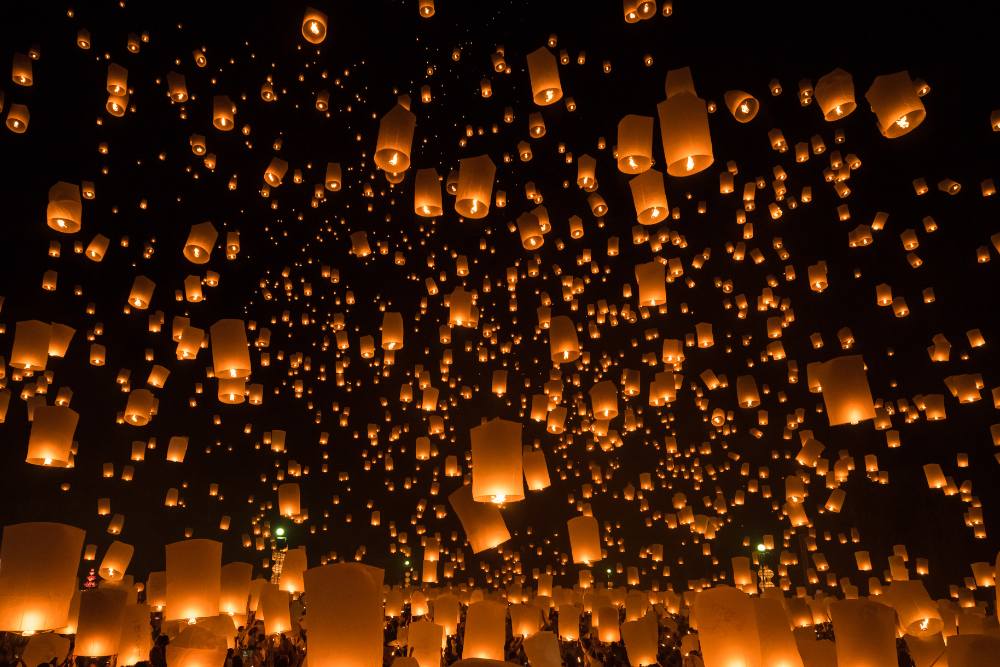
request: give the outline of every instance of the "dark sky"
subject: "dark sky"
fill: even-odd
[[[224,541],[224,559],[260,563],[266,553],[241,549],[252,521],[276,522],[274,474],[293,460],[311,469],[300,481],[310,521],[288,528],[292,545],[306,544],[312,565],[327,553],[350,559],[360,544],[394,583],[403,576],[402,556],[389,556],[389,521],[419,544],[411,519],[421,498],[429,505],[419,524],[461,549],[461,528],[453,515],[433,517],[460,480],[443,477],[443,456],[469,450],[469,428],[492,416],[523,421],[525,445],[538,439],[548,458],[553,487],[502,509],[526,574],[570,552],[565,526],[595,463],[613,474],[591,499],[594,514],[624,546],[609,550],[606,566],[649,563],[638,552],[662,542],[675,589],[723,571],[766,532],[779,537],[789,524],[757,494],[733,508],[733,493],[747,485],[735,466],[723,472],[728,447],[753,467],[768,466],[775,498],[795,466],[799,435],[781,438],[786,415],[801,407],[831,461],[844,449],[857,461],[840,515],[817,513],[829,493],[814,475],[807,504],[820,547],[835,572],[866,588],[854,565],[853,551],[868,549],[879,573],[895,543],[930,561],[929,589],[937,597],[970,574],[969,563],[995,558],[998,538],[975,539],[962,520],[969,503],[927,488],[921,466],[937,461],[958,485],[970,480],[989,527],[998,501],[991,390],[998,385],[996,263],[976,264],[976,249],[998,231],[998,199],[981,197],[980,181],[999,177],[990,114],[1000,103],[988,9],[949,5],[930,12],[894,3],[838,3],[813,16],[813,3],[674,3],[673,15],[626,26],[617,2],[440,2],[432,20],[420,19],[414,2],[315,3],[330,16],[325,44],[308,49],[299,32],[304,6],[297,3],[129,3],[125,8],[102,0],[74,8],[52,3],[19,3],[6,9],[1,29],[4,60],[38,47],[31,89],[4,81],[4,115],[12,103],[28,104],[32,123],[24,136],[0,130],[5,230],[0,352],[8,357],[17,320],[60,321],[78,329],[66,359],[50,359],[54,387],[72,387],[79,451],[74,470],[47,470],[23,463],[29,431],[20,383],[8,381],[11,407],[1,428],[0,523],[54,519],[83,527],[101,555],[112,539],[95,507],[101,496],[127,517],[122,539],[137,547],[131,570],[139,578],[164,565],[163,545],[192,534]],[[684,235],[686,248],[665,244],[660,256],[680,258],[695,285],[668,284],[668,313],[602,328],[599,341],[587,337],[586,304],[623,304],[622,286],[634,283],[633,267],[657,254],[631,242],[635,219],[627,180],[609,155],[622,115],[655,115],[667,70],[690,65],[699,95],[721,106],[710,118],[715,164],[695,177],[666,179],[667,195],[682,217],[663,227]],[[553,311],[583,322],[582,347],[612,364],[562,368],[569,426],[580,428],[574,397],[601,379],[619,380],[622,368],[642,369],[642,394],[625,403],[643,417],[644,429],[622,434],[623,446],[604,453],[585,431],[555,437],[517,411],[549,378],[548,335],[534,330],[540,290],[553,297]],[[949,419],[936,423],[893,416],[904,446],[890,450],[872,424],[831,428],[805,384],[805,364],[838,356],[837,330],[851,329],[874,396],[887,402],[944,392]],[[237,317],[271,328],[270,367],[263,368],[255,349],[252,381],[265,384],[264,406],[218,404],[208,349],[193,362],[176,362],[168,327],[176,314],[207,330],[218,318]],[[483,221],[459,221],[446,194],[444,215],[433,224],[412,215],[413,170],[431,166],[446,176],[460,158],[489,153],[510,203]],[[647,494],[652,511],[671,512],[671,494],[681,490],[699,514],[719,488],[731,506],[708,559],[685,528],[671,530],[620,497],[623,486],[656,469],[673,485]],[[905,70],[930,84],[924,124],[900,140],[883,139],[863,95],[875,76]],[[524,58],[552,34],[574,61],[559,68],[563,88],[579,108],[545,107],[546,136],[532,141],[532,162],[516,159],[533,106]],[[699,322],[714,323],[716,346],[687,352],[684,388],[670,410],[648,407],[646,389],[656,370],[640,361],[662,343],[643,341],[644,330],[682,339]],[[379,120],[403,93],[411,95],[417,122],[410,174],[392,190],[371,162]],[[822,177],[830,152],[798,165],[768,147],[769,129],[781,128],[791,145],[815,135],[863,163],[850,179],[852,220],[837,222],[840,201]],[[414,366],[423,365],[449,405],[440,457],[415,463],[412,442],[427,431],[427,415],[398,401],[400,384],[414,383]],[[737,194],[746,179],[766,178],[751,220],[765,263],[733,262],[725,246],[743,240],[736,218],[739,195],[719,196],[718,177],[730,159],[739,163]],[[127,398],[114,379],[130,368],[133,390],[145,385],[147,349],[172,372],[153,422],[142,429],[114,423]],[[790,299],[796,317],[781,341],[803,378],[789,386],[785,362],[759,363],[768,315],[753,308],[769,274],[778,277],[777,296]],[[824,122],[815,104],[799,106],[798,81],[815,80],[837,66],[853,73],[858,110],[837,125]],[[69,238],[45,226],[46,192],[58,180],[95,182],[97,198],[84,204],[83,230]],[[444,271],[443,295],[460,285],[480,291],[480,330],[455,329],[451,346],[441,345],[436,329],[448,319],[441,295],[427,296],[423,280]],[[531,207],[522,193],[529,180],[543,193],[554,228],[536,255],[542,275],[527,276],[528,253],[507,225]],[[207,221],[241,234],[240,258],[227,262],[220,244],[204,268],[187,263],[180,252],[191,224]],[[358,338],[378,334],[381,307],[403,312],[408,337],[388,373],[359,355]],[[559,146],[598,158],[599,190],[611,209],[601,226],[591,213]],[[704,421],[690,386],[706,368],[729,377],[730,388],[705,393],[712,407],[735,410],[735,433],[721,436]],[[735,376],[750,372],[773,389],[760,406],[771,413],[764,439],[749,436],[756,414],[735,406]],[[815,199],[773,223],[766,216],[774,164],[788,171],[789,196],[811,185]],[[130,286],[137,273],[158,283],[152,309],[166,313],[165,334],[147,332],[147,313],[122,314]],[[130,112],[118,119],[104,113],[106,56],[129,69]],[[712,441],[700,464],[721,470],[699,488],[677,472],[693,458],[667,456],[662,439],[670,433],[684,449]],[[725,90],[749,90],[762,104],[752,123],[738,125],[721,104]],[[173,300],[185,277],[209,268],[222,276],[201,304]],[[250,135],[211,128],[212,96],[229,95]],[[962,373],[982,373],[983,400],[959,406],[942,380]],[[887,211],[890,220],[868,249],[849,249],[847,232]],[[328,160],[343,164],[345,189],[309,206]],[[275,154],[291,165],[284,184],[264,199],[259,192],[263,171]],[[346,354],[322,346],[335,313],[345,313],[352,343]],[[574,314],[565,305],[555,268],[589,281]],[[885,282],[911,306],[905,319],[875,305],[875,285]],[[96,265],[72,251],[99,232],[113,240],[107,259]],[[134,440],[158,439],[128,483],[119,479]],[[164,80],[170,70],[184,73],[192,100],[181,106],[166,99]],[[820,295],[807,289],[806,268],[821,259],[828,264],[830,288]],[[474,559],[466,546],[464,578],[504,564],[495,549]],[[348,254],[352,231],[390,248],[362,260]],[[219,164],[212,173],[188,148],[191,134],[204,134]],[[911,268],[898,238],[903,229],[917,230],[923,267]],[[926,349],[940,332],[953,344],[950,362],[931,364]],[[271,428],[288,431],[287,454],[254,447]],[[183,465],[163,460],[172,434],[192,439]],[[875,485],[863,473],[865,454],[876,454],[891,483]],[[108,365],[90,367],[86,336],[97,327]],[[800,278],[787,284],[772,242],[780,237]],[[509,370],[508,395],[500,399],[488,391],[493,369]],[[518,265],[517,313],[511,312],[504,276]],[[742,292],[753,304],[745,320],[723,304]],[[511,74],[492,73],[488,57],[502,44]],[[570,240],[566,220],[575,213],[585,219],[585,239]],[[451,388],[439,369],[445,346],[454,354]],[[265,104],[258,91],[269,75],[280,99]],[[181,488],[184,508],[162,506],[169,487]],[[987,346],[969,351],[965,331],[981,329]],[[138,54],[127,53],[127,34],[149,33]],[[452,252],[469,257],[470,275],[456,277]],[[47,269],[60,272],[57,292],[39,289]],[[79,28],[89,29],[94,47],[82,52],[74,43]],[[936,190],[944,177],[964,186],[954,198]],[[314,109],[316,91],[330,91],[330,114]],[[311,370],[289,368],[296,352],[311,357]],[[690,261],[706,247],[712,259],[698,272]],[[333,378],[337,361],[349,361],[343,388]],[[925,177],[931,193],[917,198],[910,182]],[[321,278],[322,264],[340,270],[338,285]],[[392,472],[378,459],[367,472],[363,462],[392,452]],[[209,66],[196,68],[191,52],[204,47]],[[586,247],[601,273],[576,262]],[[369,422],[380,425],[377,445],[365,442]],[[621,254],[605,254],[611,235],[621,237]],[[486,131],[462,146],[466,124]],[[862,545],[837,543],[854,526]],[[369,526],[370,502],[381,512],[381,527]],[[493,97],[478,94],[482,77],[492,79]],[[61,242],[60,259],[45,256],[53,238]],[[434,90],[431,104],[418,102],[425,82]],[[304,380],[308,395],[293,397],[294,380]],[[715,280],[733,280],[733,295],[716,288]],[[229,533],[217,529],[222,514],[233,517]],[[773,77],[784,86],[778,98],[767,91]],[[924,305],[920,293],[930,286],[938,298]],[[107,462],[115,463],[115,479],[100,477]],[[822,334],[826,347],[811,349],[813,332]],[[958,452],[969,454],[969,468],[955,466]],[[652,146],[663,167],[658,126]],[[927,234],[924,217],[932,216],[940,228]],[[792,585],[803,584],[801,568],[791,569]],[[209,497],[210,483],[219,483],[223,498]],[[293,184],[291,170],[302,169],[305,183]],[[576,581],[571,563],[563,583]]]

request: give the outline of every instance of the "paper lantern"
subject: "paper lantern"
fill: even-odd
[[[728,586],[721,586],[698,592],[694,602],[693,614],[697,621],[698,636],[705,667],[731,667],[737,665],[744,667],[761,667],[761,643],[758,633],[757,618],[752,599],[743,592]]]
[[[33,465],[59,467],[64,468],[69,466],[72,460],[73,439],[79,417],[78,413],[68,407],[56,406],[40,406],[35,408],[30,432],[26,462]]]
[[[487,154],[475,157],[461,159],[459,169],[457,188],[455,194],[455,210],[461,216],[472,219],[482,219],[488,215],[496,169],[495,165]]]
[[[661,262],[653,261],[642,264],[637,264],[634,269],[636,281],[638,288],[638,299],[640,305],[653,307],[665,304],[667,300],[665,281],[665,266]]]
[[[640,620],[627,621],[621,625],[621,634],[629,662],[634,667],[659,664],[657,660],[659,630],[654,613],[646,613]]]
[[[74,653],[79,656],[94,657],[112,656],[118,653],[122,632],[122,627],[128,595],[128,591],[118,588],[108,588],[87,589],[81,593],[80,613],[74,649]]]
[[[204,539],[191,539],[166,545],[166,605],[164,620],[188,620],[218,615],[221,592],[221,542]]]
[[[381,346],[383,350],[398,350],[403,348],[404,342],[404,327],[402,314],[398,312],[386,311],[383,315],[381,331]]]
[[[618,416],[617,393],[617,387],[613,382],[605,380],[592,386],[589,392],[591,403],[592,412],[596,419],[611,420]]]
[[[124,578],[125,572],[131,560],[134,550],[133,546],[116,540],[110,545],[101,562],[99,568],[98,573],[103,580],[113,582],[119,582]]]
[[[666,219],[669,211],[662,173],[655,169],[649,169],[639,175],[631,179],[629,183],[638,222],[643,225],[652,225],[657,224]]]
[[[324,182],[324,186],[326,190],[333,192],[339,191],[342,186],[342,171],[339,163],[331,162],[327,164]]]
[[[829,603],[829,613],[832,620],[836,639],[835,643],[838,666],[849,667],[871,667],[898,664],[895,638],[896,620],[894,610],[888,606],[866,600],[858,599],[833,601]]]
[[[327,33],[328,19],[326,14],[311,7],[307,7],[302,21],[301,32],[304,39],[311,44],[320,44],[325,40]]]
[[[278,504],[280,515],[287,517],[293,517],[299,515],[301,511],[300,504],[300,486],[296,483],[286,483],[278,486]]]
[[[414,212],[421,217],[436,217],[441,215],[443,211],[440,179],[435,168],[417,169],[414,186]]]
[[[231,616],[242,617],[247,611],[249,593],[253,567],[250,563],[234,562],[222,566],[220,572],[220,589],[219,612]]]
[[[166,649],[166,661],[172,667],[214,667],[225,662],[227,655],[227,639],[212,630],[199,625],[187,627],[171,640]]]
[[[223,378],[241,379],[249,377],[251,370],[249,349],[244,322],[238,319],[221,319],[211,326],[210,333],[214,370],[216,377]]]
[[[27,131],[30,120],[30,113],[28,107],[23,104],[11,104],[7,114],[6,123],[7,128],[12,132],[16,134],[22,134]]]
[[[520,239],[523,247],[527,250],[533,250],[542,246],[544,242],[544,237],[540,226],[538,217],[530,213],[522,213],[517,220],[517,226]]]
[[[778,665],[782,667],[804,667],[804,663],[800,655],[783,602],[783,597],[763,597],[753,598],[761,655],[761,666]],[[766,589],[771,592],[779,589]]]
[[[757,99],[748,93],[740,90],[730,90],[725,93],[724,98],[725,103],[729,111],[738,122],[743,123],[750,122],[756,115],[759,109],[759,103]]]
[[[129,603],[125,605],[121,628],[121,633],[116,664],[129,666],[148,660],[152,646],[150,619],[151,610],[148,604]]]
[[[11,524],[4,527],[0,555],[0,630],[29,634],[45,630],[61,628],[67,625],[76,583],[76,575],[84,539],[84,531],[64,524],[39,522]]]
[[[617,162],[619,171],[628,174],[639,174],[649,169],[652,165],[652,145],[654,121],[653,117],[630,114],[622,118],[618,125]]]
[[[234,118],[236,107],[228,96],[217,95],[213,97],[213,126],[222,131],[229,131],[233,129],[234,125]]]
[[[863,358],[859,354],[834,358],[825,362],[817,369],[827,414],[830,425],[855,424],[875,417],[874,405],[865,370]]]
[[[523,472],[521,456],[522,444],[521,440],[522,425],[516,422],[495,418],[470,430],[472,465],[472,494],[475,502],[489,502],[497,504],[508,502],[515,502],[525,499],[522,477]]]
[[[418,0],[418,7],[419,15],[423,18],[431,18],[435,13],[435,5],[434,0]],[[425,667],[422,664],[421,667]]]
[[[189,261],[195,264],[206,264],[210,259],[211,253],[219,234],[212,223],[204,222],[192,226],[183,249],[183,255]]]
[[[400,173],[408,169],[410,162],[410,156],[416,123],[416,116],[406,108],[398,104],[380,119],[374,162],[377,167],[389,173]]]
[[[151,392],[145,389],[136,389],[130,392],[124,413],[125,422],[133,426],[143,426],[149,423],[155,410],[156,404],[155,398]]]
[[[550,486],[550,478],[543,450],[534,450],[524,449],[522,457],[524,476],[529,490],[534,491],[542,490]]]
[[[382,621],[382,593],[383,571],[360,563],[339,563],[310,569],[305,572],[305,593],[310,602],[308,617],[309,643],[309,659],[311,667],[369,667],[380,663],[382,659],[383,628]]]
[[[303,546],[292,549],[288,549],[285,554],[283,566],[278,584],[280,590],[289,592],[294,595],[300,593],[304,590],[304,573],[308,566],[306,548]]]
[[[415,622],[411,622],[407,627],[406,639],[411,656],[416,662],[418,667],[439,667],[442,656],[442,648],[445,642],[445,635],[443,626],[425,619]]]
[[[571,547],[573,562],[588,565],[602,559],[599,530],[597,520],[592,516],[578,516],[567,521],[567,528]]]
[[[838,67],[818,80],[815,89],[815,99],[826,121],[836,121],[849,115],[855,110],[856,106],[853,79],[849,73]]]
[[[47,363],[48,351],[52,333],[52,329],[49,323],[33,320],[16,322],[14,340],[10,355],[9,363],[10,367],[32,371],[43,371]]]
[[[527,59],[533,101],[540,106],[547,106],[558,102],[563,95],[556,59],[548,49],[543,46],[528,54]]]
[[[580,348],[575,325],[569,317],[560,315],[552,318],[549,327],[549,334],[551,358],[554,363],[569,363],[577,360],[580,356]]]
[[[57,231],[68,234],[76,233],[80,230],[82,218],[82,205],[80,187],[76,185],[60,181],[49,189],[46,217],[48,226]]]
[[[506,629],[506,607],[497,602],[490,600],[480,600],[469,605],[466,615],[462,659],[477,658],[502,661],[505,657],[504,653]]]
[[[269,582],[265,582],[261,591],[257,609],[256,619],[264,619],[265,630],[269,635],[289,632],[292,628],[292,622],[290,616],[290,594],[286,591],[282,590],[276,585]]]
[[[688,176],[693,175],[709,167],[714,161],[711,138],[704,100],[689,92],[681,92],[673,95],[656,106],[660,122],[662,143],[668,174],[672,176]]]
[[[491,503],[476,502],[473,497],[471,485],[464,485],[449,495],[449,501],[465,531],[467,539],[474,553],[478,553],[496,546],[511,538],[502,516],[496,506]]]
[[[886,137],[891,139],[900,137],[910,132],[922,123],[926,114],[924,106],[916,92],[912,79],[906,70],[895,73],[876,77],[865,96],[876,116],[880,132]]]
[[[936,604],[930,598],[922,582],[907,580],[905,581],[895,581],[885,591],[883,595],[884,599],[895,608],[898,615],[900,625],[906,633],[918,637],[925,638],[941,632],[943,628],[942,618]]]

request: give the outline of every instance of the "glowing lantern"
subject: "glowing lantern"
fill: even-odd
[[[507,502],[516,502],[524,499],[521,453],[522,447],[521,437],[522,427],[520,423],[497,418],[470,429],[472,461],[472,494],[475,501],[499,504]]]
[[[469,605],[466,618],[462,656],[463,660],[471,658],[490,660],[503,661],[504,655],[506,624],[506,606],[491,600],[480,600]]]
[[[829,602],[829,613],[832,620],[836,639],[835,644],[838,665],[857,667],[898,664],[895,639],[896,619],[894,610],[886,605],[861,599],[852,599]]]
[[[290,595],[287,591],[280,590],[278,586],[267,581],[262,587],[256,615],[256,619],[264,619],[265,629],[268,634],[277,634],[287,632],[292,628],[289,609]]]
[[[247,378],[251,373],[249,353],[249,347],[244,324],[242,320],[234,319],[224,319],[216,322],[210,329],[214,369],[217,378]]]
[[[677,92],[657,105],[661,131],[661,137],[668,174],[672,176],[690,176],[708,168],[714,161],[711,138],[705,103],[692,92]]]
[[[44,371],[48,357],[48,351],[52,334],[52,326],[48,323],[34,320],[16,322],[14,340],[9,361],[11,367],[28,371]]]
[[[728,667],[736,665],[743,667],[761,667],[761,646],[753,600],[741,591],[728,586],[721,586],[699,592],[695,598],[693,614],[697,621],[698,636],[705,667]]]
[[[580,348],[575,325],[569,317],[560,315],[552,318],[549,327],[549,334],[551,358],[554,363],[569,363],[578,359],[580,355]]]
[[[850,73],[838,68],[820,78],[817,82],[815,89],[815,98],[825,120],[830,121],[838,120],[851,114],[856,108],[853,79]]]
[[[511,538],[502,516],[496,506],[491,503],[476,502],[473,497],[471,485],[464,485],[449,495],[449,501],[465,531],[467,539],[474,553],[478,553],[496,546]]]
[[[725,93],[724,98],[726,105],[730,112],[737,121],[741,123],[746,123],[751,121],[756,115],[759,109],[759,104],[758,100],[748,93],[738,90],[732,90]]]
[[[414,212],[421,217],[436,217],[441,215],[443,211],[440,180],[436,170],[431,168],[417,170],[415,178],[414,193]]]
[[[654,119],[649,116],[643,116],[630,114],[622,118],[618,125],[618,141],[617,145],[618,167],[621,172],[628,174],[639,174],[650,168],[652,164],[652,144]]]
[[[389,173],[398,174],[408,169],[410,162],[410,155],[416,123],[416,116],[398,103],[380,120],[374,162],[377,167]]]
[[[556,59],[546,47],[541,47],[528,54],[527,60],[533,100],[538,106],[547,106],[558,102],[563,95]]]
[[[218,615],[221,592],[221,555],[222,543],[205,539],[191,539],[166,545],[166,605],[164,620],[188,620]]]
[[[35,408],[30,432],[26,462],[33,465],[57,467],[66,468],[72,460],[73,438],[79,418],[78,413],[68,407],[43,405]]]
[[[0,630],[28,634],[51,629],[63,628],[69,621],[70,608],[76,586],[76,576],[84,540],[84,531],[64,524],[40,522],[13,524],[4,526],[0,559]]]
[[[308,618],[310,639],[309,654],[312,667],[366,667],[379,663],[382,658],[382,592],[383,570],[356,563],[336,563],[307,570],[304,575],[306,595],[310,601]]]
[[[386,311],[383,316],[383,320],[381,330],[381,346],[383,350],[398,350],[403,348],[404,342],[404,327],[402,314],[398,312]]]
[[[460,160],[457,188],[455,194],[455,210],[461,216],[472,219],[481,219],[486,217],[489,211],[496,168],[493,162],[487,154],[471,158],[464,158]]]
[[[599,531],[597,520],[592,516],[579,516],[571,519],[566,523],[571,546],[572,555],[574,563],[590,564],[602,559]]]
[[[116,582],[120,581],[124,578],[125,572],[134,552],[134,546],[115,540],[109,547],[104,556],[100,564],[98,572],[101,578],[107,581]]]
[[[183,249],[183,256],[194,264],[206,264],[210,259],[211,253],[219,234],[211,222],[204,222],[192,226]]]
[[[301,31],[304,39],[311,44],[320,44],[325,40],[327,33],[328,18],[324,13],[307,6],[302,22]]]
[[[230,616],[241,617],[246,613],[253,567],[250,563],[238,562],[224,564],[220,571],[220,589],[219,612]]]
[[[79,656],[94,657],[110,656],[118,653],[128,591],[120,588],[98,588],[83,591],[81,595],[79,619],[74,649],[75,654]]]
[[[876,77],[865,96],[876,116],[880,132],[886,137],[891,139],[900,137],[910,132],[922,123],[926,114],[924,106],[915,89],[912,79],[906,70],[895,73]]]
[[[665,191],[662,173],[654,169],[649,169],[629,181],[638,223],[645,225],[654,225],[666,219],[668,212],[668,203]]]
[[[855,424],[875,417],[874,405],[865,370],[863,357],[856,355],[835,358],[823,363],[817,370],[830,426],[846,424]]]
[[[300,486],[296,483],[287,483],[279,485],[278,490],[278,499],[279,511],[282,516],[291,517],[299,515],[301,511],[300,504]]]
[[[69,234],[78,232],[81,228],[82,212],[82,204],[79,186],[59,181],[49,189],[46,216],[48,226],[57,231]]]
[[[537,450],[529,450],[525,449],[522,458],[523,462],[524,476],[529,490],[534,491],[546,489],[550,484],[550,479],[544,453],[541,449]]]

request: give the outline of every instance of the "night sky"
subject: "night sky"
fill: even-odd
[[[969,563],[994,560],[998,547],[993,390],[1000,385],[996,233],[1000,198],[983,196],[981,181],[998,178],[1000,133],[991,130],[990,113],[1000,106],[990,10],[949,6],[926,12],[894,3],[835,3],[813,17],[807,3],[709,3],[677,0],[671,15],[625,24],[621,2],[437,2],[436,15],[425,20],[415,2],[314,3],[328,15],[329,34],[319,47],[303,41],[301,3],[20,3],[7,7],[0,30],[4,62],[36,48],[32,86],[4,78],[4,118],[12,104],[27,104],[32,117],[26,134],[1,129],[4,249],[0,351],[9,363],[16,321],[61,322],[77,329],[66,358],[49,358],[51,404],[62,386],[80,415],[74,469],[49,469],[24,462],[30,429],[22,393],[35,379],[2,381],[12,396],[0,436],[0,524],[47,519],[85,528],[99,558],[112,540],[96,499],[110,498],[112,512],[126,516],[121,540],[136,546],[130,572],[139,580],[164,567],[164,544],[192,536],[222,540],[225,560],[254,562],[256,572],[270,552],[243,548],[241,536],[256,527],[285,526],[292,546],[306,545],[311,566],[324,559],[352,560],[361,545],[365,562],[386,568],[386,582],[399,584],[407,557],[419,578],[420,528],[439,535],[451,560],[464,548],[456,582],[522,562],[521,572],[552,566],[563,584],[576,583],[565,524],[586,501],[615,544],[596,568],[640,565],[643,584],[687,590],[689,580],[731,577],[730,556],[747,555],[766,533],[780,549],[790,521],[779,512],[800,434],[784,426],[798,407],[832,466],[842,452],[855,458],[840,514],[820,512],[830,490],[813,473],[805,506],[812,526],[797,528],[787,547],[801,562],[787,572],[792,586],[805,585],[799,536],[810,532],[837,575],[866,590],[868,573],[858,573],[852,553],[868,550],[879,577],[895,544],[930,565],[925,581],[934,598],[971,575]],[[637,223],[627,176],[612,157],[618,121],[627,114],[656,115],[668,70],[689,66],[700,97],[719,106],[709,117],[715,163],[690,178],[665,177],[666,193],[680,218],[643,229],[663,246],[632,242]],[[445,455],[456,455],[469,474],[469,429],[494,416],[522,422],[524,444],[545,451],[552,485],[500,510],[513,537],[499,548],[473,556],[447,498],[463,479],[443,476]],[[253,382],[264,384],[264,405],[220,405],[209,350],[177,362],[169,326],[176,315],[205,330],[222,318],[257,322],[249,333]],[[829,427],[820,394],[808,393],[805,366],[846,354],[863,355],[873,397],[894,407],[902,447],[890,449],[872,422]],[[413,215],[414,171],[432,166],[445,179],[463,158],[487,154],[497,166],[493,190],[508,195],[484,220],[461,220],[444,193],[444,214],[432,220]],[[567,431],[559,436],[527,416],[531,399],[550,378],[549,333],[538,329],[536,309],[548,293],[553,315],[570,315],[591,362],[561,365]],[[900,139],[884,139],[863,94],[876,76],[905,70],[929,85],[925,121]],[[379,121],[404,94],[417,118],[410,170],[392,187],[373,163]],[[648,405],[648,384],[663,367],[661,341],[712,322],[716,345],[687,349],[677,400],[665,408]],[[620,381],[622,368],[641,371],[641,393],[618,397],[620,442],[603,447],[588,429],[589,388],[600,380]],[[858,110],[834,124],[799,99],[799,84],[840,68],[852,73]],[[96,197],[83,203],[82,230],[69,236],[46,227],[47,190],[58,181],[93,181]],[[554,35],[563,93],[577,102],[538,108],[532,101],[525,56]],[[668,283],[666,311],[640,318],[634,266],[657,258],[679,258],[685,276]],[[129,389],[142,389],[153,362],[172,371],[148,426],[116,424],[129,396],[115,379],[130,370]],[[787,361],[762,361],[767,319],[781,311],[756,310],[772,276],[776,299],[788,299],[795,316],[780,338],[788,360],[796,360],[800,379],[789,384]],[[438,455],[421,462],[414,457],[415,438],[428,434],[414,367],[421,366],[439,390],[445,433],[431,437]],[[452,328],[452,343],[440,342],[445,296],[457,287],[478,291],[479,328]],[[524,186],[532,181],[543,196],[552,226],[542,247],[526,251],[512,226],[533,207]],[[721,523],[708,557],[688,527],[667,528],[673,494]],[[370,334],[377,349],[383,310],[403,313],[406,339],[386,366],[382,350],[362,359],[359,339]],[[191,225],[211,221],[220,233],[209,264],[191,265],[181,253]],[[596,157],[598,185],[610,211],[602,219],[592,213],[578,184],[576,157]],[[128,68],[129,108],[123,118],[105,112],[107,66],[110,61]],[[296,524],[277,515],[276,474],[299,483],[308,519]],[[945,394],[947,420],[910,422],[897,408],[921,395]],[[750,123],[737,124],[722,102],[726,90],[745,90],[760,100],[760,112]],[[823,176],[833,151],[858,156],[842,200]],[[773,152],[767,137],[779,127],[791,146],[818,135],[828,148],[797,164],[793,152]],[[769,425],[736,404],[736,376],[752,373]],[[943,379],[961,374],[982,374],[980,401],[959,405]],[[134,276],[145,275],[157,283],[149,311],[124,312]],[[220,274],[198,304],[174,299],[188,275]],[[229,133],[212,128],[212,96],[228,95],[238,109]],[[735,507],[732,497],[766,466],[776,508],[760,492]],[[928,489],[922,466],[935,462],[970,495]],[[744,182],[764,178],[751,211],[752,239],[737,222]],[[889,213],[873,245],[850,249],[847,232]],[[875,303],[875,286],[886,282],[910,307],[902,318]],[[275,155],[289,163],[281,186],[261,196],[264,170]],[[771,220],[773,166],[788,173],[780,220]],[[73,251],[99,233],[112,240],[99,264]],[[340,162],[343,187],[316,200],[327,162]],[[587,310],[603,300],[619,312],[628,302],[635,320],[600,321]],[[627,484],[652,471],[657,488],[639,501],[622,498]],[[190,99],[181,105],[166,95],[169,71],[184,74]],[[663,544],[669,578],[639,555],[649,544]],[[927,350],[938,333],[952,343],[950,361],[931,362]],[[806,267],[825,260],[829,287],[810,291]],[[183,464],[165,461],[171,436],[191,438]],[[921,266],[912,268],[899,234],[915,229]],[[980,540],[962,517],[981,503],[987,532]],[[361,259],[350,253],[352,232],[365,231],[373,253]],[[582,281],[576,311],[562,298],[565,275]],[[266,431],[287,431],[287,452],[275,453],[262,440]],[[728,378],[728,387],[707,391],[699,376],[707,368]],[[331,326],[343,314],[350,349],[337,351]],[[736,193],[720,195],[719,175],[737,164]],[[217,160],[214,170],[188,144],[198,133]],[[714,408],[733,411],[725,433],[705,420]],[[875,454],[887,486],[865,476],[865,455]],[[528,114],[541,110],[547,133],[529,138]],[[224,257],[226,232],[239,231],[240,251],[234,260]],[[507,394],[491,392],[493,370],[508,370]],[[142,462],[129,461],[133,442],[155,440]],[[664,172],[659,122],[653,136],[654,167]],[[107,364],[89,364],[92,341],[107,347]],[[496,73],[489,63],[502,45],[510,73]],[[813,202],[791,209],[787,200],[812,187]],[[941,179],[955,179],[963,188],[954,196],[938,191]],[[584,238],[571,239],[567,219],[583,218]],[[148,315],[166,315],[162,334],[148,331]],[[979,328],[987,343],[972,350],[965,332]],[[168,488],[178,488],[183,507],[163,506]],[[55,292],[41,289],[43,273],[58,270]],[[317,91],[329,91],[329,111],[316,110]],[[842,351],[837,331],[848,327],[854,344]],[[269,348],[254,346],[262,327],[271,329]],[[290,461],[309,469],[299,478],[286,477]],[[469,275],[456,275],[456,255],[469,260]],[[266,103],[259,92],[271,80],[277,99]],[[624,415],[630,409],[642,426],[627,432]],[[400,386],[410,384],[416,400],[400,403]],[[82,27],[93,46],[82,51],[75,42]],[[126,48],[129,33],[141,36],[138,54]],[[930,192],[916,196],[913,179],[925,178]],[[743,241],[747,258],[736,262],[730,249]],[[441,356],[449,349],[454,362],[442,378]],[[583,501],[598,465],[604,478]],[[531,146],[530,162],[518,158],[518,142]],[[434,277],[441,293],[428,295],[424,279]],[[691,264],[707,248],[711,256],[699,270]],[[836,207],[847,204],[851,220],[839,222]],[[670,454],[664,438],[675,436],[680,452]],[[192,53],[204,49],[207,65],[198,68]],[[511,292],[506,277],[514,266],[519,279]],[[488,78],[492,97],[480,95],[480,80]],[[721,493],[726,514],[708,506]],[[135,466],[132,481],[121,480],[123,466]],[[738,318],[737,294],[751,304]],[[421,86],[433,90],[430,103],[421,103]],[[977,249],[987,247],[989,262],[977,262]],[[61,244],[59,258],[49,256],[50,242]],[[102,478],[103,465],[114,464],[114,477]]]

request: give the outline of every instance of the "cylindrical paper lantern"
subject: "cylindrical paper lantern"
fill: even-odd
[[[309,605],[308,619],[310,667],[368,667],[381,663],[383,638],[382,593],[383,571],[360,563],[338,563],[310,569],[305,572],[305,590]]]
[[[78,413],[68,407],[56,406],[40,406],[35,408],[30,432],[26,462],[34,465],[58,467],[68,467],[72,459],[73,438],[78,421]]]
[[[222,543],[205,539],[190,539],[166,545],[166,606],[164,620],[188,620],[218,615],[221,590],[221,555]]]
[[[515,502],[525,499],[522,476],[523,472],[521,456],[522,446],[522,425],[517,422],[496,418],[470,430],[472,465],[472,494],[475,501],[496,503]]]

